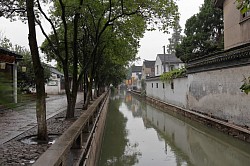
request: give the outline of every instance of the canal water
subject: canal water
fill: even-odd
[[[110,103],[106,121],[106,125],[100,159],[98,165],[101,166],[181,166],[250,166],[250,144],[231,137],[218,131],[178,115],[173,115],[170,111],[157,109],[146,103],[139,100],[139,98],[130,94],[125,91],[121,91],[114,95],[110,99]]]

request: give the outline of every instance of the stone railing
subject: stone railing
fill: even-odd
[[[100,149],[100,143],[101,139],[103,130],[105,122],[105,118],[107,109],[109,92],[106,92],[93,102],[89,108],[63,133],[49,149],[42,154],[34,164],[34,166],[42,166],[46,165],[50,166],[83,165],[95,165],[96,161],[96,157],[98,158],[98,152]],[[103,112],[104,111],[105,116],[101,118]],[[91,152],[92,153],[97,156],[91,156]],[[94,147],[95,153],[92,152]]]
[[[206,71],[219,69],[233,67],[237,66],[241,66],[250,64],[250,46],[248,45],[244,46],[242,46],[227,50],[218,52],[204,56],[199,57],[190,61],[187,65],[187,72],[189,73],[193,73]]]

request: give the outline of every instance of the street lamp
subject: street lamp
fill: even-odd
[[[0,69],[5,69],[6,67],[6,63],[2,62],[0,64]]]
[[[27,69],[26,66],[22,66],[21,69],[21,70],[23,73],[26,72]]]

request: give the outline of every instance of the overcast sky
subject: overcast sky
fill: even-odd
[[[156,59],[156,55],[159,54],[163,53],[163,46],[168,44],[168,40],[171,36],[171,34],[167,35],[157,31],[153,31],[155,32],[146,32],[140,43],[141,47],[140,48],[137,56],[141,58],[141,60],[137,62],[136,61],[136,65],[142,65],[142,63],[143,59],[150,60],[154,60]],[[13,44],[17,44],[24,47],[28,48],[28,28],[27,24],[25,24],[19,21],[11,22],[10,21],[0,17],[0,33],[3,33],[3,35],[10,39]],[[181,13],[180,20],[180,24],[182,28],[183,30],[185,25],[186,20],[199,11],[199,7],[203,4],[204,0],[177,0],[177,1],[179,8],[179,12]],[[39,46],[43,42],[44,38],[40,31],[38,30],[37,32],[38,44]]]
[[[168,44],[168,40],[171,36],[171,34],[164,34],[158,31],[153,31],[155,32],[146,32],[140,43],[141,47],[139,49],[138,55],[141,59],[140,61],[136,62],[136,65],[142,65],[142,63],[144,59],[149,60],[156,60],[157,53],[158,54],[163,54],[163,46]],[[181,15],[180,18],[180,24],[183,30],[185,28],[185,24],[186,20],[195,14],[199,13],[199,8],[204,2],[204,0],[177,0],[178,5],[179,7],[179,11]]]

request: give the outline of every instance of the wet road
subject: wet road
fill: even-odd
[[[107,117],[106,126],[99,165],[102,166],[155,166],[220,166],[250,166],[250,144],[233,138],[218,131],[200,124],[178,115],[172,115],[157,109],[138,100],[138,98],[134,97],[130,94],[125,92],[122,92],[112,97],[110,102],[109,111]]]
[[[0,144],[2,144],[12,139],[35,126],[36,126],[36,104],[37,103],[33,102],[32,103],[19,107],[13,110],[8,110],[0,111],[0,128],[1,132],[0,137]],[[46,99],[46,113],[47,119],[53,116],[66,109],[67,104],[66,95],[49,95]],[[77,103],[81,101],[83,98],[83,94],[79,92],[77,99]]]

